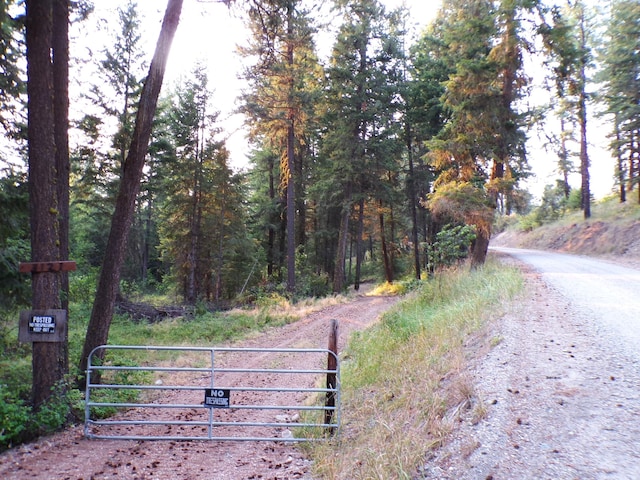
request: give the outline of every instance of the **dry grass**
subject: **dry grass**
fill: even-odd
[[[464,345],[490,315],[498,311],[502,300],[516,293],[521,283],[515,270],[488,266],[480,272],[450,272],[424,286],[420,291],[387,315],[376,328],[356,336],[347,351],[348,359],[342,363],[342,425],[340,435],[333,441],[311,447],[317,476],[329,479],[412,479],[428,451],[444,442],[458,420],[460,412],[473,406],[475,397],[472,379],[464,373],[467,363]],[[478,418],[482,416],[482,408],[476,405]]]

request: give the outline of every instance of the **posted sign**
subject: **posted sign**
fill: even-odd
[[[55,334],[56,324],[56,315],[34,315],[30,318],[28,326],[30,333]]]
[[[212,408],[230,408],[230,389],[225,389],[209,388],[205,390],[205,395],[204,406]]]
[[[65,340],[67,333],[67,321],[66,310],[32,310],[30,311],[23,311],[20,313],[19,334],[19,341],[24,342],[61,342]]]

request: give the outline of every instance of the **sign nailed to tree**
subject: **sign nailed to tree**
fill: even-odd
[[[67,319],[66,310],[53,309],[51,310],[38,310],[22,311],[20,315],[19,332],[19,342],[61,342],[65,340],[67,333]]]

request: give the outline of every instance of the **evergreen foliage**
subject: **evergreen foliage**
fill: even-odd
[[[615,0],[604,10],[598,64],[590,52],[598,33],[583,2],[547,7],[537,0],[445,0],[434,22],[414,39],[407,34],[407,10],[387,11],[380,0],[333,0],[336,31],[329,59],[319,58],[316,47],[320,19],[315,5],[301,0],[251,0],[240,5],[251,37],[239,50],[248,62],[239,110],[245,115],[252,149],[249,172],[233,172],[205,66],[197,65],[171,90],[163,90],[131,220],[119,288],[121,296],[163,295],[163,303],[182,303],[203,314],[235,304],[319,296],[359,286],[369,278],[394,282],[411,272],[419,282],[421,269],[455,263],[471,242],[471,263],[483,263],[496,214],[529,211],[531,198],[519,188],[529,173],[525,133],[539,120],[552,125],[549,140],[557,157],[559,183],[546,188],[540,204],[526,220],[528,227],[553,220],[579,201],[587,216],[590,203],[587,109],[591,107],[591,72],[597,69],[603,122],[611,126],[611,143],[621,201],[640,183],[638,52],[640,14],[636,0]],[[117,19],[107,25],[112,43],[90,60],[99,76],[84,84],[81,98],[71,105],[85,105],[72,124],[70,195],[70,256],[78,265],[76,289],[88,300],[94,298],[100,265],[104,265],[107,239],[146,74],[138,4],[129,0],[117,7]],[[28,276],[17,273],[18,263],[29,259],[29,204],[26,190],[23,19],[18,1],[10,0],[0,5],[1,122],[10,145],[2,145],[0,190],[0,317],[8,319],[29,302]],[[527,102],[533,73],[525,68],[541,56],[551,101],[534,118]],[[20,402],[12,400],[12,439],[21,438],[20,420],[31,405],[21,391]],[[580,159],[581,188],[568,185],[576,157]],[[18,349],[12,336],[1,339],[8,352]],[[85,304],[75,314],[85,320],[89,309]]]
[[[626,190],[632,190],[640,181],[640,103],[640,59],[638,53],[640,49],[640,3],[632,0],[616,0],[611,3],[611,12],[607,22],[599,59],[603,66],[598,76],[604,87],[599,94],[600,101],[604,104],[606,113],[613,119],[611,149],[616,159],[616,178],[620,193],[620,202],[626,201]]]

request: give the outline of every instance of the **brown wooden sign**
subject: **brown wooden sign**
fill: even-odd
[[[37,310],[23,311],[20,313],[19,332],[19,341],[24,343],[31,342],[64,342],[67,336],[67,314],[66,310],[58,309],[51,309],[49,310]]]
[[[57,272],[61,272],[76,271],[76,261],[54,261],[52,262],[21,262],[19,266],[19,272],[24,273],[34,273]]]

